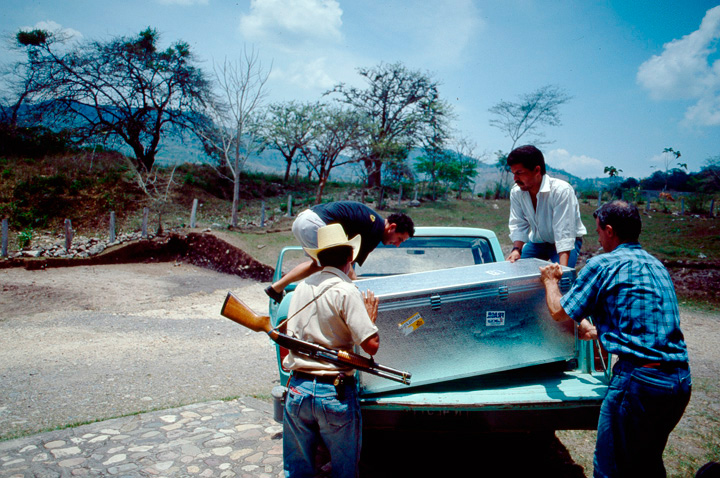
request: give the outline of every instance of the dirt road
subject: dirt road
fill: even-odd
[[[18,268],[0,269],[0,438],[29,433],[53,427],[208,400],[238,396],[267,398],[276,378],[274,349],[265,335],[251,332],[220,316],[219,311],[228,290],[233,290],[258,312],[267,313],[267,302],[261,283],[184,264],[160,263],[58,268],[34,271]]]

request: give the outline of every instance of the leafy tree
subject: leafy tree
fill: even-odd
[[[509,197],[509,194],[511,182],[511,170],[507,163],[508,153],[504,153],[502,150],[498,150],[495,154],[497,158],[495,166],[501,173],[499,181],[496,181],[495,188],[495,193],[494,195],[495,199],[505,198]]]
[[[416,164],[416,170],[420,173],[425,175],[431,187],[433,202],[437,197],[437,187],[442,183],[445,189],[454,189],[457,193],[457,199],[461,198],[462,192],[470,190],[476,176],[478,160],[474,156],[474,146],[465,138],[459,140],[453,149],[439,150],[427,149],[425,155],[418,157]]]
[[[568,102],[572,97],[559,87],[551,85],[546,85],[528,94],[521,95],[518,102],[501,101],[488,111],[496,117],[490,120],[490,125],[498,128],[502,131],[512,140],[511,151],[515,148],[521,138],[527,135],[533,135],[537,138],[534,144],[543,144],[542,133],[538,130],[543,126],[557,126],[561,125],[559,107]]]
[[[303,149],[307,147],[308,143],[312,140],[314,132],[318,130],[317,125],[322,107],[320,103],[299,103],[292,102],[273,104],[269,106],[263,127],[263,134],[269,147],[280,152],[285,159],[286,165],[284,181],[288,182],[292,165]]]
[[[665,175],[666,181],[665,186],[663,190],[667,189],[668,185],[668,180],[670,165],[673,159],[677,160],[681,155],[680,151],[676,151],[671,147],[667,148],[664,148],[663,153],[663,161],[665,168]]]
[[[451,173],[448,179],[450,184],[457,192],[457,198],[460,199],[463,191],[468,191],[472,192],[472,186],[474,179],[478,174],[477,167],[479,161],[476,157],[475,151],[476,145],[466,138],[459,138],[449,153],[449,158],[451,166],[447,171]]]
[[[212,121],[197,132],[202,139],[206,152],[220,161],[223,167],[227,169],[233,182],[233,197],[231,225],[237,228],[240,185],[240,175],[249,155],[261,153],[265,146],[261,133],[260,113],[266,94],[264,87],[271,71],[264,71],[257,52],[245,50],[243,56],[234,62],[224,61],[222,65],[215,65],[214,69],[219,95],[208,106],[206,113]]]
[[[624,170],[618,169],[613,166],[606,166],[604,169],[604,173],[609,175],[608,176],[611,178],[615,177],[619,177],[620,173]]]
[[[697,179],[704,192],[716,192],[720,191],[720,155],[719,155],[705,159],[705,164],[701,169],[700,173],[697,175]]]
[[[339,166],[357,161],[351,157],[341,157],[342,153],[357,146],[363,130],[363,118],[354,111],[331,106],[322,106],[321,115],[316,128],[312,135],[312,140],[302,148],[302,156],[309,169],[318,175],[318,185],[316,197],[316,205],[321,202],[323,192],[332,170]]]
[[[640,182],[635,178],[631,177],[626,179],[621,183],[621,188],[626,189],[638,188],[640,186]]]
[[[434,202],[437,198],[437,189],[441,180],[444,176],[443,170],[446,163],[446,153],[444,150],[427,148],[424,155],[420,156],[416,160],[415,170],[419,173],[425,175],[430,186],[431,190],[431,197]]]
[[[365,121],[365,141],[358,144],[359,155],[368,172],[368,187],[381,187],[383,163],[396,158],[395,154],[400,148],[409,151],[420,143],[430,129],[439,135],[447,137],[448,133],[447,123],[450,118],[450,106],[440,98],[437,82],[428,75],[419,71],[407,69],[401,62],[392,64],[381,64],[373,68],[361,68],[357,70],[367,83],[367,87],[363,89],[341,84],[336,85],[328,94],[339,95],[339,101],[350,106],[363,116]]]
[[[67,41],[59,33],[42,30],[22,31],[16,34],[17,44],[27,50],[27,66],[29,83],[28,90],[34,92],[34,106],[43,108],[45,117],[72,128],[73,139],[78,142],[120,140],[132,149],[135,157],[128,161],[136,172],[140,186],[149,194],[147,187],[152,184],[151,175],[161,139],[167,134],[181,135],[186,130],[195,128],[202,119],[197,113],[202,110],[209,96],[209,83],[201,70],[193,65],[194,58],[187,43],[179,41],[164,50],[158,50],[159,34],[155,29],[148,28],[134,37],[117,37],[104,42],[95,41],[58,48]]]

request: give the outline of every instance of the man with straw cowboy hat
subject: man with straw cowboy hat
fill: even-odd
[[[285,473],[289,477],[315,477],[315,455],[318,443],[322,440],[330,453],[333,477],[357,477],[359,464],[362,428],[357,386],[352,367],[317,361],[290,351],[283,361],[283,367],[292,370],[285,402],[283,440]],[[322,269],[297,285],[288,310],[287,333],[301,339],[336,350],[350,351],[358,344],[368,355],[375,355],[379,346],[378,330],[375,324],[378,308],[378,300],[371,291],[364,296],[348,276],[361,245],[360,234],[349,240],[341,224],[337,223],[318,228],[318,248],[304,248],[308,255],[319,262]]]

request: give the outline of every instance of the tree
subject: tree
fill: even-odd
[[[318,176],[318,185],[316,197],[316,205],[321,202],[323,192],[332,170],[339,166],[358,161],[351,157],[341,157],[341,153],[352,148],[356,147],[363,129],[363,118],[354,111],[330,106],[323,106],[321,110],[321,116],[310,142],[302,150],[302,155],[310,171],[314,171]]]
[[[498,150],[495,154],[497,158],[494,167],[500,171],[500,180],[495,182],[495,187],[494,198],[497,199],[505,198],[509,197],[511,178],[511,169],[507,162],[508,154],[503,152],[502,150]]]
[[[424,174],[430,184],[431,192],[431,197],[434,202],[437,198],[437,188],[441,179],[444,175],[442,170],[445,166],[446,160],[446,152],[440,149],[425,148],[425,155],[419,156],[416,160],[416,164],[415,168],[419,174]]]
[[[364,164],[368,172],[368,187],[381,187],[382,167],[401,147],[407,151],[419,144],[431,122],[436,122],[432,128],[447,135],[450,106],[440,99],[437,82],[428,75],[421,72],[407,69],[401,62],[392,64],[381,64],[373,68],[362,68],[357,71],[367,81],[367,87],[363,89],[339,84],[326,94],[339,94],[339,101],[350,106],[364,117],[366,126],[366,140],[358,146],[360,159]]]
[[[203,72],[193,65],[194,58],[187,43],[179,41],[162,51],[158,50],[159,34],[155,29],[148,28],[134,37],[117,37],[104,42],[96,41],[67,46],[65,50],[56,47],[66,41],[59,33],[41,30],[21,31],[16,36],[17,44],[27,50],[27,69],[32,72],[28,89],[36,94],[34,106],[42,108],[45,116],[71,129],[73,139],[77,142],[120,140],[132,149],[134,156],[129,162],[136,173],[140,186],[149,194],[148,187],[161,140],[166,133],[181,136],[184,131],[195,129],[202,118],[198,113],[205,105],[210,95],[209,84]],[[41,104],[37,102],[39,98],[47,100]]]
[[[559,107],[568,102],[572,97],[559,87],[551,85],[546,85],[529,94],[521,95],[518,102],[502,101],[489,109],[490,114],[497,116],[490,120],[490,125],[498,128],[502,131],[512,140],[511,151],[514,149],[520,139],[528,134],[536,136],[535,144],[545,144],[540,139],[543,135],[538,130],[543,126],[557,126],[561,125]]]
[[[448,155],[450,163],[448,180],[451,187],[457,191],[457,198],[460,199],[463,191],[468,191],[472,192],[472,185],[474,182],[474,178],[478,175],[477,166],[480,161],[475,156],[476,145],[467,138],[458,138]]]
[[[623,172],[623,170],[622,169],[618,169],[613,166],[606,166],[604,169],[604,173],[609,175],[608,176],[611,178],[615,177],[619,177],[619,173]]]
[[[677,161],[681,155],[680,151],[676,151],[671,147],[667,148],[664,148],[663,153],[663,161],[665,168],[665,186],[663,189],[664,192],[667,188],[668,184],[669,171],[669,167],[672,162],[673,158]]]
[[[465,138],[459,138],[451,149],[425,149],[425,155],[416,158],[416,170],[420,173],[425,175],[431,187],[433,202],[437,197],[437,186],[442,183],[445,190],[454,189],[457,193],[457,198],[460,199],[463,191],[472,191],[471,186],[477,174],[477,165],[479,160],[475,158],[475,145]]]
[[[263,135],[269,147],[280,152],[286,161],[286,167],[284,181],[288,182],[292,165],[298,155],[308,144],[312,139],[313,132],[317,130],[317,123],[322,106],[318,103],[299,103],[291,102],[270,105],[263,127]]]
[[[233,183],[233,198],[231,224],[234,228],[238,226],[238,215],[240,184],[240,176],[245,163],[250,155],[260,153],[266,145],[262,138],[260,113],[266,94],[264,87],[271,71],[264,71],[257,52],[245,50],[243,55],[235,62],[224,61],[222,65],[215,65],[214,69],[219,95],[209,105],[207,113],[212,122],[198,133],[202,139],[206,152],[220,161],[223,166],[229,170]]]

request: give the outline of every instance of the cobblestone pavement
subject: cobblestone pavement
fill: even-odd
[[[251,398],[229,401],[214,401],[109,420],[66,429],[42,433],[28,437],[0,442],[0,477],[15,478],[97,477],[102,476],[133,477],[282,477],[282,426],[273,420],[271,405]]]

